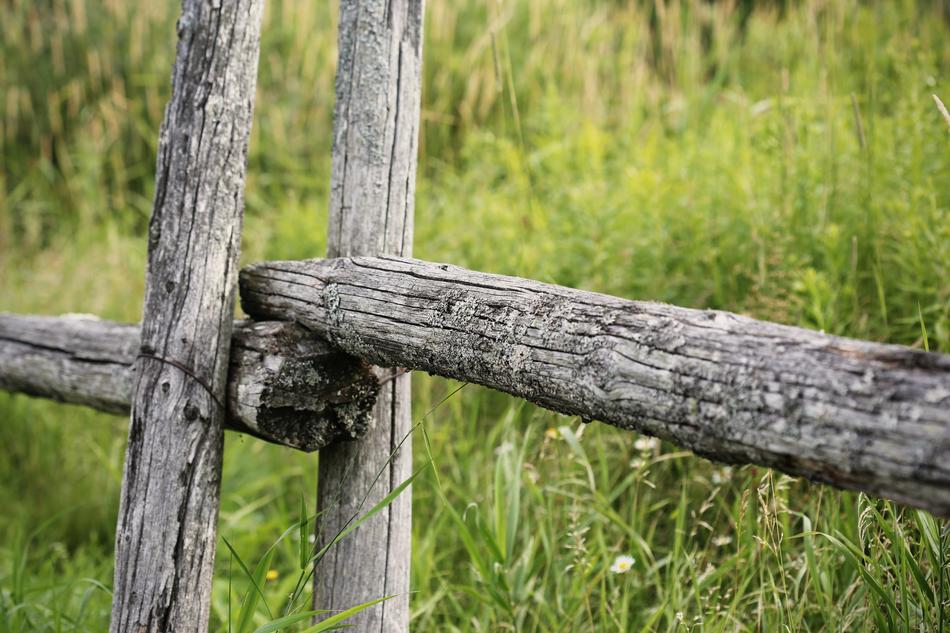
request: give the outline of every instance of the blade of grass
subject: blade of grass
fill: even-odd
[[[272,633],[278,630],[311,618],[315,616],[332,612],[328,610],[310,610],[282,617],[274,620],[254,630],[254,633]]]
[[[428,468],[430,464],[427,462],[408,478],[401,483],[388,494],[370,510],[340,530],[337,535],[314,556],[314,561],[319,561],[333,545],[337,543],[354,530],[392,503],[392,501],[402,493],[422,472]]]
[[[257,581],[257,574],[261,567],[261,563],[267,560],[269,565],[269,556],[273,549],[269,548],[253,573],[248,568],[238,553],[226,538],[222,536],[222,539],[232,556],[237,562],[248,579],[251,581],[254,592],[249,591],[242,603],[242,608],[239,613],[237,633],[243,633],[240,623],[244,621],[245,617],[245,610],[252,595],[254,595],[255,606],[258,598],[263,599],[265,605],[268,609],[269,616],[271,616],[270,611],[261,589],[261,585],[266,574],[266,567],[264,567],[264,572]]]
[[[309,546],[309,532],[308,527],[309,523],[308,518],[305,498],[301,490],[300,499],[299,517],[298,526],[299,530],[298,534],[299,538],[298,546],[299,560],[299,565],[301,570],[305,570],[309,562],[311,550]]]
[[[300,633],[320,633],[334,629],[345,620],[368,608],[394,597],[395,596],[387,596],[349,608],[314,625],[305,629]]]

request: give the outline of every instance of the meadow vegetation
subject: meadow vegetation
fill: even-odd
[[[950,100],[950,20],[940,0],[742,2],[695,0],[428,0],[415,256],[635,298],[722,309],[839,334],[950,352],[950,134],[930,95]],[[412,626],[417,631],[950,631],[950,523],[860,494],[835,491],[755,467],[730,469],[618,429],[565,418],[474,386],[418,375],[414,378],[415,450],[418,466],[433,462],[415,479]],[[129,322],[139,319],[155,151],[174,52],[177,3],[110,0],[10,0],[0,4],[0,311],[47,313],[86,312]],[[108,624],[111,553],[127,423],[125,419],[0,393],[0,631],[103,631]],[[268,0],[248,176],[244,261],[322,256],[325,246],[337,3]],[[219,532],[251,567],[298,520],[302,497],[313,512],[315,458],[231,434],[227,439]],[[249,583],[223,541],[218,550],[212,630],[229,631]],[[268,608],[278,615],[300,578],[298,532],[291,532],[274,548],[263,586]],[[262,601],[253,622],[269,617]]]

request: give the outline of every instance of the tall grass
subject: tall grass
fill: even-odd
[[[415,251],[418,256],[631,297],[730,310],[831,332],[950,352],[950,136],[930,94],[950,98],[950,29],[941,3],[916,0],[766,2],[686,0],[430,0],[427,5],[421,151]],[[419,466],[431,457],[434,469],[414,482],[413,628],[443,631],[950,631],[950,527],[924,513],[752,468],[728,469],[608,427],[585,425],[469,385],[434,410],[414,439]],[[91,312],[126,321],[139,318],[157,130],[169,89],[176,2],[132,4],[114,0],[11,0],[0,4],[0,311]],[[0,631],[101,631],[108,620],[112,541],[126,422],[84,410],[0,394]],[[336,24],[334,4],[268,0],[248,180],[244,259],[312,257],[324,253]],[[232,435],[226,447],[220,533],[242,555],[255,562],[299,517],[300,495],[313,496],[314,458]],[[276,605],[296,588],[300,543],[292,534],[274,547],[262,591]],[[232,566],[222,542],[214,587],[213,627],[225,631],[239,605],[227,601],[250,587]],[[417,419],[460,386],[438,378],[418,377],[414,389]],[[636,559],[627,573],[609,571],[622,554]],[[263,625],[267,612],[258,607],[252,621]]]

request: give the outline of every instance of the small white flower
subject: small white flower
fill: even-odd
[[[611,566],[609,571],[616,574],[620,574],[625,573],[630,570],[635,562],[635,560],[632,556],[626,555],[622,555],[616,557]]]
[[[640,451],[645,452],[653,451],[658,447],[660,443],[658,439],[649,437],[639,437],[634,443],[634,448]]]
[[[497,447],[494,452],[496,456],[501,456],[513,451],[515,447],[514,447],[513,443],[506,441]]]
[[[713,472],[711,476],[711,480],[714,485],[721,485],[728,481],[732,478],[732,468],[727,466]]]
[[[316,539],[316,538],[315,534],[311,533],[308,537],[308,541],[312,544],[315,543]]]
[[[732,542],[732,538],[729,536],[718,536],[713,539],[713,545],[717,547],[722,547],[728,545]]]

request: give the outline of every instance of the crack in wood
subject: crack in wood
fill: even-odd
[[[332,260],[262,263],[241,271],[241,298],[247,312],[258,317],[294,319],[353,354],[380,365],[406,367],[495,388],[559,412],[664,437],[707,457],[734,463],[756,463],[838,486],[861,490],[950,516],[950,357],[902,347],[847,339],[730,314],[635,301],[445,265],[394,257],[351,257]]]

